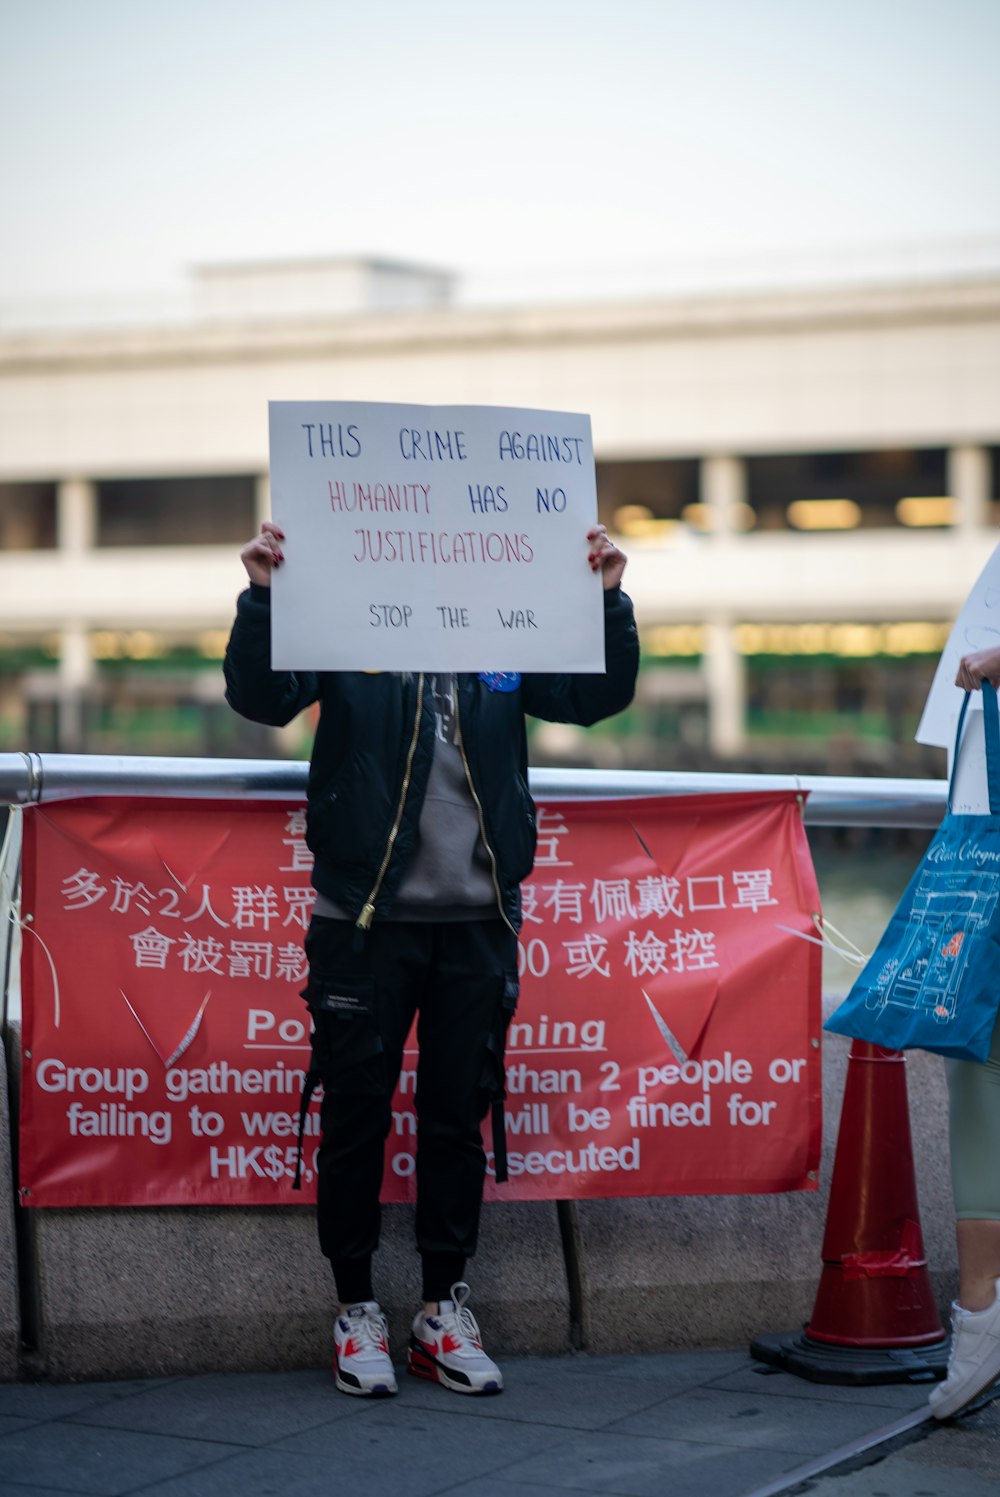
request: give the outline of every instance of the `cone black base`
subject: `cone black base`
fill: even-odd
[[[950,1338],[946,1337],[938,1343],[913,1349],[838,1347],[813,1340],[803,1331],[782,1334],[772,1333],[759,1336],[750,1344],[750,1353],[756,1360],[814,1382],[855,1386],[895,1383],[936,1382],[946,1376]]]

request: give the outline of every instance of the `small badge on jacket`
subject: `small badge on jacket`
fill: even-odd
[[[517,690],[522,680],[522,674],[518,672],[479,672],[478,679],[484,683],[491,692],[511,693]]]

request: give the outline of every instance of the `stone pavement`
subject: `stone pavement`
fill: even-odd
[[[57,1493],[117,1494],[154,1493],[159,1497],[248,1497],[339,1492],[352,1497],[530,1497],[577,1491],[603,1497],[731,1497],[797,1489],[831,1497],[995,1497],[1000,1466],[1000,1407],[996,1403],[952,1426],[922,1426],[886,1459],[847,1474],[802,1478],[809,1463],[923,1407],[927,1389],[910,1385],[849,1388],[815,1384],[756,1364],[744,1351],[698,1351],[652,1355],[508,1359],[503,1363],[508,1387],[498,1398],[468,1398],[404,1375],[394,1400],[356,1399],[337,1393],[326,1371],[198,1375],[128,1382],[0,1384],[0,1497],[53,1497]]]

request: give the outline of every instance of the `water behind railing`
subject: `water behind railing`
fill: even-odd
[[[814,828],[809,835],[825,923],[844,935],[867,956],[871,954],[888,923],[933,834],[930,830],[902,832],[883,829],[866,829],[861,835],[845,836]],[[833,950],[823,950],[824,1013],[830,1012],[849,990],[858,970]]]

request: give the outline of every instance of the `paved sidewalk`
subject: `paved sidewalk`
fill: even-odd
[[[335,1491],[350,1497],[540,1497],[572,1491],[608,1497],[742,1497],[924,1406],[927,1389],[910,1385],[852,1389],[813,1384],[756,1363],[744,1352],[709,1351],[640,1356],[505,1359],[506,1392],[497,1397],[471,1399],[404,1375],[394,1400],[355,1399],[337,1393],[327,1372],[220,1374],[110,1383],[0,1385],[0,1497],[53,1497],[57,1493],[119,1494],[155,1492],[156,1497],[298,1497]],[[994,1404],[954,1426],[937,1426],[873,1466],[845,1475],[815,1477],[803,1488],[824,1497],[996,1497],[1000,1455],[1000,1406]]]

